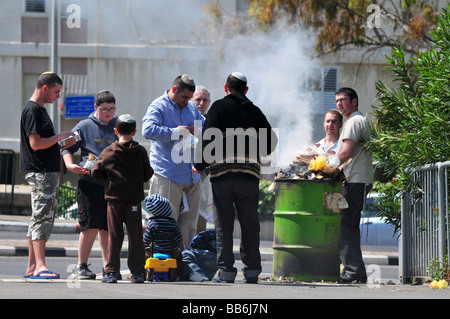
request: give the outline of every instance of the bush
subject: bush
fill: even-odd
[[[269,192],[269,188],[273,182],[262,179],[261,178],[259,186],[259,209],[258,207],[259,212],[260,220],[274,220],[273,213],[275,209],[275,192]]]
[[[396,174],[395,190],[400,197],[404,194],[410,194],[417,191],[417,186],[412,184],[405,173],[408,168],[414,168],[421,165],[447,161],[450,157],[450,79],[449,75],[450,65],[450,3],[447,8],[442,9],[437,27],[429,32],[432,38],[430,49],[418,52],[416,56],[406,59],[405,54],[405,47],[397,46],[392,49],[392,56],[387,58],[389,62],[389,69],[393,74],[395,89],[380,81],[376,85],[378,98],[381,104],[373,107],[375,120],[371,125],[373,139],[365,144],[373,153],[376,166],[385,171],[388,175]],[[387,204],[384,208],[383,215],[392,219],[390,222],[399,227],[401,217],[390,214]]]

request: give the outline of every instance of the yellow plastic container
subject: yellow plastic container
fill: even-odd
[[[156,272],[168,272],[170,268],[177,268],[177,264],[176,259],[172,258],[163,259],[155,258],[148,258],[145,265],[145,269],[152,269]]]
[[[147,258],[145,265],[146,273],[146,277],[147,281],[154,281],[152,280],[161,281],[165,281],[167,282],[176,280],[177,275],[176,273],[177,263],[176,259],[172,258]]]

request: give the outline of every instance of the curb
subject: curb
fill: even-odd
[[[75,223],[55,223],[53,227],[52,233],[66,234],[75,233],[80,233],[81,229],[80,225]],[[0,221],[0,231],[4,231],[27,232],[29,224],[24,222],[8,221]]]
[[[399,263],[398,256],[393,256],[385,254],[370,254],[363,252],[363,259],[366,265],[374,264],[381,265],[398,265]],[[53,257],[78,257],[78,247],[46,247],[46,256]],[[75,234],[80,232],[80,226],[76,223],[63,223],[59,222],[54,224],[52,233],[65,234]],[[28,229],[28,223],[13,221],[0,221],[0,231],[9,231],[22,232],[26,233]],[[28,256],[28,247],[18,246],[0,246],[0,256]],[[273,249],[261,248],[260,251],[262,261],[273,261]],[[93,257],[102,257],[100,248],[93,247],[90,256]],[[239,246],[234,246],[233,250],[235,259],[240,260],[241,258],[239,250]],[[127,258],[127,249],[123,249],[121,252],[121,258]]]

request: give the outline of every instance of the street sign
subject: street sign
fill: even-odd
[[[94,110],[95,96],[70,96],[65,98],[65,118],[84,118],[89,116]]]

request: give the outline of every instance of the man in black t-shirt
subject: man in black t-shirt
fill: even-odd
[[[32,214],[27,235],[29,248],[29,257],[27,270],[24,277],[35,279],[58,279],[59,275],[48,270],[45,261],[45,244],[49,237],[53,226],[55,213],[57,205],[57,188],[59,184],[60,164],[59,140],[74,136],[73,132],[65,132],[56,134],[51,120],[44,106],[47,103],[53,103],[59,96],[62,86],[62,79],[53,72],[44,72],[39,78],[33,94],[23,110],[21,118],[20,169],[25,174],[25,178],[31,186],[32,206]],[[65,147],[75,144],[76,140],[72,137]]]

